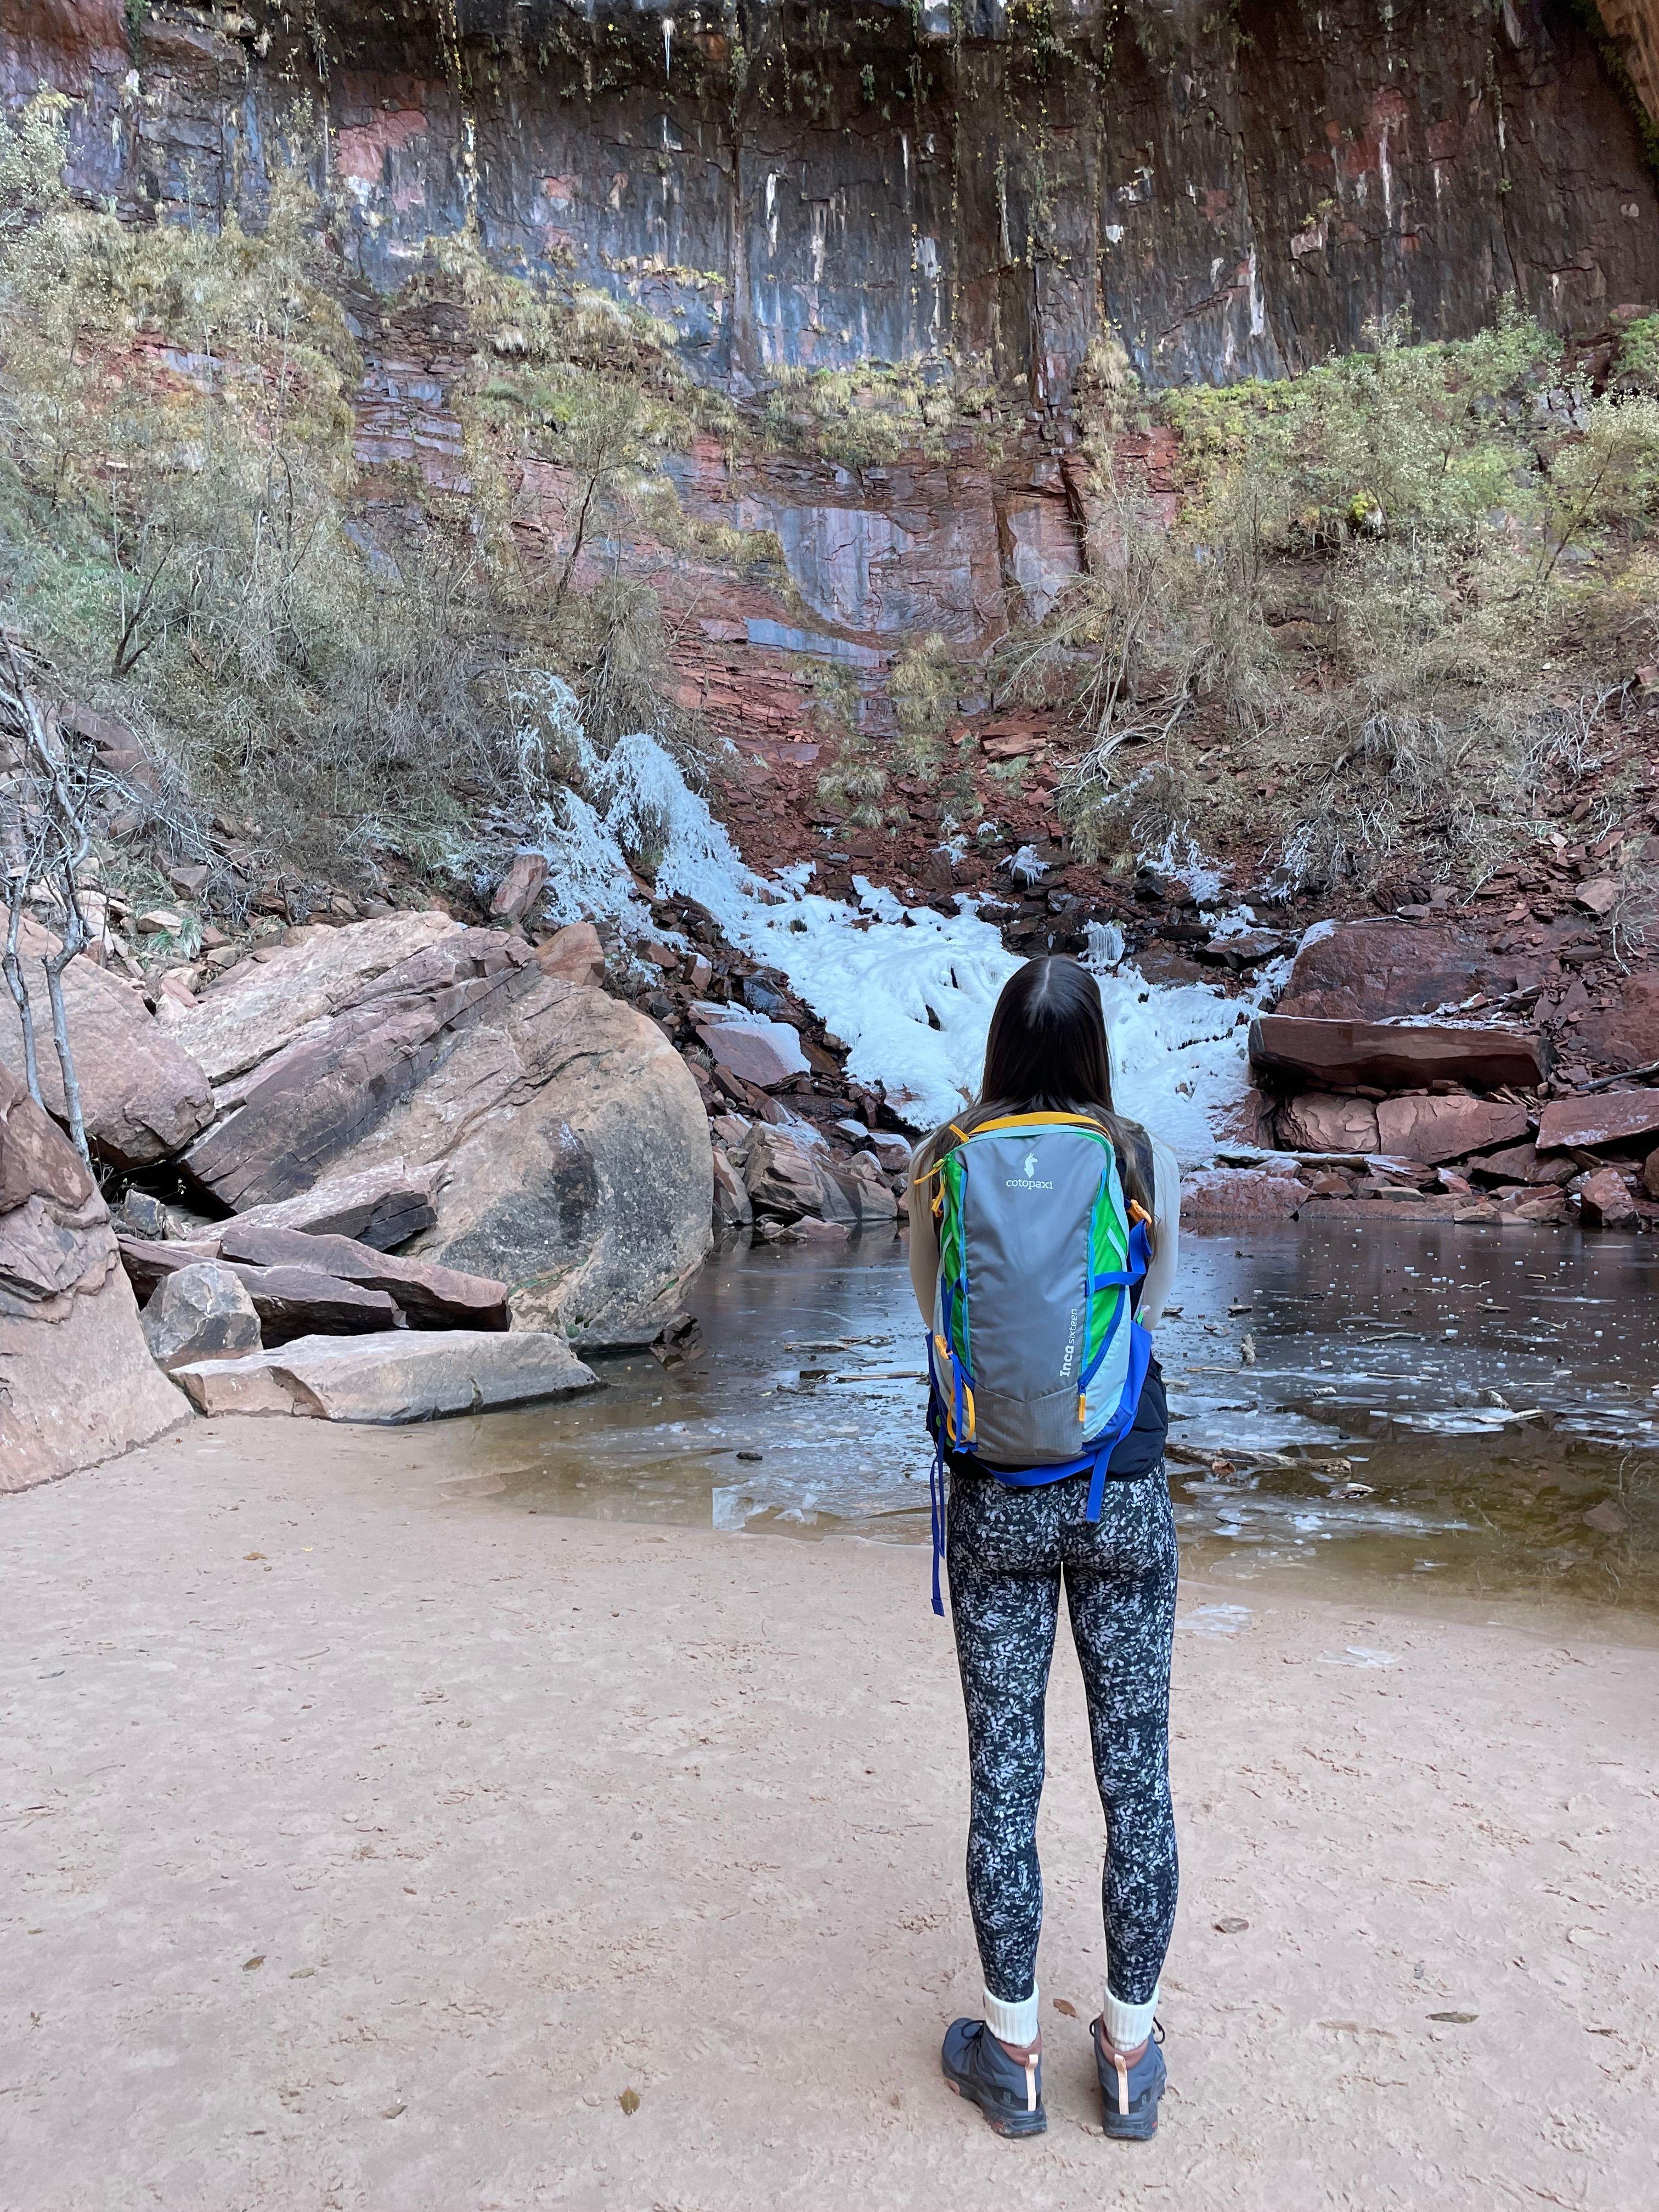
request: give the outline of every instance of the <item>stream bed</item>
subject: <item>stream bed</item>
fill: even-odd
[[[1659,1249],[1647,1242],[1508,1227],[1320,1224],[1316,1213],[1297,1224],[1183,1238],[1176,1301],[1157,1334],[1173,1415],[1168,1468],[1187,1572],[1207,1582],[1354,1595],[1445,1613],[1496,1604],[1594,1613],[1615,1633],[1659,1634]],[[923,1339],[900,1240],[865,1237],[850,1246],[729,1247],[703,1271],[689,1301],[702,1328],[702,1351],[672,1370],[645,1354],[597,1361],[607,1388],[577,1401],[445,1424],[433,1499],[447,1510],[558,1513],[813,1538],[836,1534],[925,1545],[928,1532]],[[1206,1607],[1209,1633],[1231,1633],[1236,1607]]]

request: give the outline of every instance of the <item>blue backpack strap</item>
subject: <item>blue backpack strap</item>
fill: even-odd
[[[1091,1290],[1132,1286],[1144,1279],[1151,1262],[1150,1243],[1145,1223],[1136,1222],[1133,1228],[1128,1241],[1127,1257],[1128,1264],[1123,1270],[1093,1275],[1089,1282]]]
[[[1103,1492],[1108,1464],[1115,1448],[1129,1428],[1133,1426],[1151,1360],[1152,1346],[1152,1333],[1139,1323],[1132,1322],[1127,1374],[1120,1407],[1096,1446],[1085,1517],[1090,1523],[1098,1523],[1103,1504]]]
[[[944,1617],[940,1571],[945,1548],[945,1408],[940,1394],[935,1341],[932,1330],[928,1334],[928,1369],[930,1386],[927,1422],[934,1446],[929,1477],[932,1550],[932,1606],[935,1614]]]

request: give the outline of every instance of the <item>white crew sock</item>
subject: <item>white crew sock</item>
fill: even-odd
[[[1024,2000],[1010,2002],[1000,1999],[987,1988],[983,1992],[984,2018],[989,2031],[1001,2041],[1024,2047],[1036,2041],[1039,2032],[1038,1991],[1035,1984],[1031,1994]]]
[[[1160,1991],[1156,1988],[1151,2000],[1141,2005],[1130,2004],[1114,1997],[1108,1990],[1103,2000],[1101,2018],[1106,2040],[1112,2048],[1121,2052],[1137,2049],[1152,2033]]]

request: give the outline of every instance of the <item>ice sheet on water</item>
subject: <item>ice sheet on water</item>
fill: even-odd
[[[883,1085],[896,1111],[918,1130],[950,1118],[977,1086],[991,1012],[1004,984],[1022,963],[971,898],[959,898],[953,915],[923,904],[907,908],[891,890],[856,878],[851,902],[812,891],[809,863],[764,879],[744,864],[725,829],[662,744],[645,732],[623,738],[605,758],[566,731],[583,791],[565,793],[545,810],[541,842],[550,864],[550,908],[556,919],[610,918],[629,939],[657,931],[636,890],[627,853],[659,852],[659,892],[699,902],[732,944],[776,970],[847,1048],[853,1080]],[[1100,976],[1122,1110],[1144,1121],[1188,1162],[1209,1157],[1215,1121],[1240,1097],[1247,1081],[1245,1038],[1250,1005],[1205,983],[1156,988],[1121,960],[1121,933],[1091,933],[1089,962]],[[1176,860],[1208,883],[1195,851]]]

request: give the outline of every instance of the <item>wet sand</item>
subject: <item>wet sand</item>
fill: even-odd
[[[1085,2026],[1099,1996],[1099,1832],[1074,1662],[1063,1642],[1054,1673],[1042,1843],[1048,1902],[1041,1963],[1049,2133],[1037,2144],[1003,2144],[937,2078],[938,2037],[980,1988],[960,1875],[966,1808],[960,1710],[948,1629],[927,1611],[925,1553],[844,1539],[815,1543],[434,1505],[428,1434],[228,1421],[0,1505],[0,1678],[8,1750],[0,1811],[0,2200],[8,2211],[587,2207],[1092,2206],[1127,2194],[1196,2208],[1556,2204],[1622,2209],[1659,2201],[1651,2098],[1659,2032],[1659,1655],[1565,1628],[1451,1623],[1260,1595],[1241,1622],[1237,1589],[1186,1589],[1177,1644],[1174,1756],[1183,1863],[1182,1912],[1164,1989],[1172,2090],[1151,2147],[1108,2145],[1098,2135]]]

